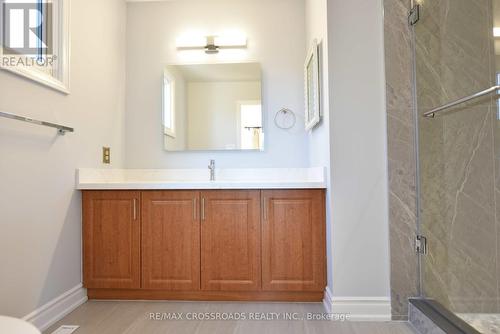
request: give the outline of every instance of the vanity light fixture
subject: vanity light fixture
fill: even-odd
[[[182,50],[199,50],[204,49],[206,54],[217,54],[222,49],[232,49],[247,48],[247,40],[246,36],[238,35],[218,36],[210,35],[202,38],[198,37],[184,37],[177,40],[177,49]]]
[[[494,37],[500,37],[500,27],[494,27],[493,29],[493,33]]]
[[[220,46],[215,44],[215,37],[213,36],[207,36],[206,41],[207,39],[207,42],[205,48],[205,53],[208,54],[216,54],[219,52]]]

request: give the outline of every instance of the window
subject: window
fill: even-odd
[[[69,0],[0,0],[0,47],[0,67],[7,70],[65,93],[69,93]]]
[[[164,73],[163,92],[163,118],[164,134],[170,137],[175,138],[175,81],[173,77],[169,73],[165,71]]]

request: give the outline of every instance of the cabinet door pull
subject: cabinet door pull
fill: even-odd
[[[205,198],[202,198],[201,201],[201,218],[204,222],[205,218]]]
[[[134,221],[137,220],[137,211],[136,200],[134,197],[133,202],[133,219]]]
[[[263,199],[263,219],[266,220],[267,220],[267,199],[265,196]]]
[[[196,220],[197,216],[197,199],[195,198],[193,198],[193,220]]]

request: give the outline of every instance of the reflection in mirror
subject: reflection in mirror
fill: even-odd
[[[175,82],[174,77],[169,74],[170,73],[165,72],[164,76],[163,91],[163,118],[164,134],[171,137],[171,138],[175,138],[175,97],[175,88],[174,84]]]
[[[264,150],[264,136],[262,118],[261,79],[260,65],[256,63],[232,63],[230,64],[172,65],[166,66],[164,70],[163,89],[163,121],[165,149],[169,151],[208,150]]]

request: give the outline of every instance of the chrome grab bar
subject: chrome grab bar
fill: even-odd
[[[450,108],[461,104],[490,94],[499,90],[500,90],[500,86],[493,86],[493,87],[463,98],[436,108],[428,111],[423,114],[423,117],[429,118],[433,118],[437,115],[436,114]]]
[[[67,132],[74,132],[73,128],[53,123],[42,121],[41,121],[26,117],[17,115],[10,113],[0,111],[0,117],[2,117],[17,120],[26,122],[39,125],[55,128],[58,130],[58,135],[63,135]]]

